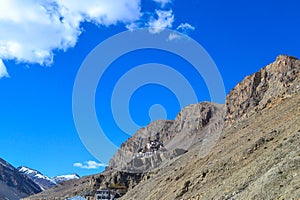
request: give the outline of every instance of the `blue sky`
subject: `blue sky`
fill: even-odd
[[[114,1],[104,0],[100,2],[95,0],[60,1],[56,0],[48,1],[28,1],[15,0],[0,4],[0,77],[1,104],[0,121],[0,156],[15,166],[25,165],[39,170],[49,176],[71,173],[86,175],[100,172],[103,168],[98,160],[86,150],[79,137],[73,120],[72,105],[72,92],[77,73],[83,61],[98,44],[112,36],[126,30],[144,27],[176,29],[181,26],[187,28],[178,30],[187,34],[203,46],[215,62],[221,74],[227,93],[247,75],[253,73],[273,61],[280,54],[288,54],[300,58],[300,23],[299,2],[295,0],[280,1],[274,0],[244,2],[240,1],[219,1],[215,0],[203,3],[199,1],[161,0],[150,0],[144,1],[132,0]],[[194,73],[189,64],[169,53],[153,50],[144,50],[119,58],[109,69],[98,86],[96,97],[96,108],[98,117],[111,140],[119,146],[129,136],[121,132],[112,121],[109,106],[112,88],[121,75],[136,65],[152,62],[162,63],[179,70],[193,85],[199,100],[210,100],[206,86],[202,79]],[[129,108],[133,118],[139,126],[144,126],[150,122],[148,111],[152,104],[164,104],[169,119],[173,119],[180,110],[176,96],[167,89],[158,85],[145,85],[132,95]]]

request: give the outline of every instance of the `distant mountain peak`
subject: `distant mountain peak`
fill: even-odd
[[[80,177],[78,174],[74,173],[75,174],[64,175],[60,175],[52,178],[52,180],[56,182],[58,184],[62,182],[75,179],[79,179]]]
[[[38,171],[25,166],[20,166],[22,167],[18,167],[18,171],[22,174],[23,174],[29,178],[34,182],[41,187],[42,190],[45,190],[50,188],[62,182],[75,179],[79,179],[80,177],[78,174],[62,175],[51,178],[42,174],[42,173]]]
[[[28,167],[22,166],[17,168],[20,173],[23,174],[29,178],[38,185],[39,185],[42,190],[45,190],[50,188],[56,185],[56,182],[54,181],[50,178],[44,175],[40,172],[36,170],[30,168]]]

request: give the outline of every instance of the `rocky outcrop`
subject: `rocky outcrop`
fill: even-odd
[[[157,133],[160,133],[160,136],[163,143],[167,142],[173,138],[173,135],[169,135],[168,131],[171,126],[173,125],[173,121],[159,120],[154,122],[153,122],[146,127],[142,128],[135,133],[131,139],[130,137],[127,141],[122,144],[120,148],[113,157],[110,161],[109,166],[109,168],[114,169],[120,170],[124,169],[124,171],[127,167],[127,164],[131,162],[136,155],[137,155],[140,148],[144,148],[147,144],[149,137],[151,138],[155,137]]]
[[[195,143],[200,142],[212,136],[209,131],[208,127],[221,127],[224,112],[223,105],[220,105],[207,102],[204,102],[199,104],[190,105],[184,108],[176,117],[175,121],[165,120],[160,120],[153,122],[146,127],[138,130],[136,134],[125,142],[110,161],[109,168],[126,171],[140,173],[148,171],[158,166],[166,160],[179,156],[188,151],[191,146],[195,145]],[[145,147],[150,140],[155,140],[157,135],[165,147],[157,151],[153,152],[151,156],[147,156],[139,157],[138,154],[139,149]]]
[[[226,99],[227,116],[226,117],[226,124],[229,125],[233,122],[253,114],[259,111],[268,106],[271,106],[282,99],[299,92],[300,88],[300,62],[297,58],[289,56],[281,55],[277,57],[275,62],[263,68],[258,72],[257,72],[252,75],[248,76],[233,89],[228,95]]]

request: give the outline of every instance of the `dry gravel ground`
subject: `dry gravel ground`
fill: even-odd
[[[144,180],[132,190],[127,193],[122,199],[146,199],[158,199],[162,200],[167,199],[251,199],[263,199],[300,200],[300,95],[296,94],[285,98],[279,98],[274,101],[269,106],[247,118],[236,122],[224,131],[218,143],[210,154],[206,158],[199,159],[199,146],[188,152],[167,165],[147,175],[148,180]]]

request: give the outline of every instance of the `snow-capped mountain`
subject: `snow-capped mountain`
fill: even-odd
[[[54,181],[50,178],[44,175],[40,172],[36,170],[31,169],[27,167],[22,166],[22,167],[17,168],[20,173],[25,175],[31,179],[34,182],[41,187],[42,190],[45,190],[50,188],[56,185],[56,182]]]
[[[69,175],[65,175],[57,176],[51,179],[54,181],[58,184],[59,183],[66,181],[75,179],[79,179],[81,177],[77,174],[73,174]]]
[[[5,199],[16,200],[41,192],[41,188],[30,179],[26,176],[23,175],[19,173],[17,169],[12,166],[11,164],[0,158],[0,200]]]
[[[62,182],[74,179],[79,179],[80,177],[80,176],[76,174],[66,175],[57,176],[52,178],[48,178],[50,177],[44,175],[40,172],[36,170],[31,169],[27,167],[21,166],[23,167],[19,167],[18,170],[20,173],[25,175],[29,178],[35,183],[40,186],[41,189],[44,190],[48,189]]]

